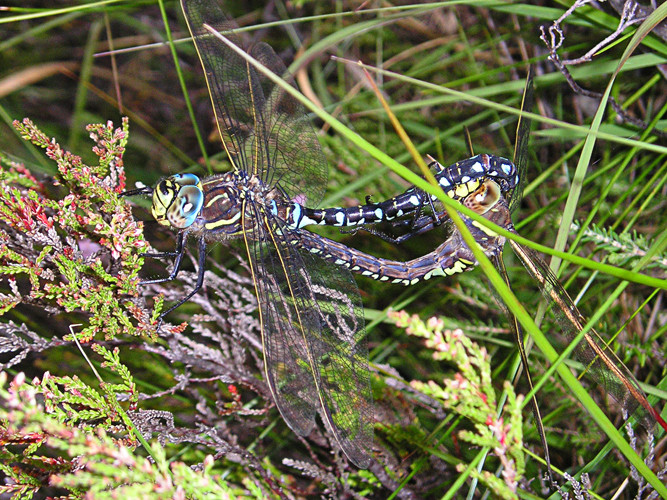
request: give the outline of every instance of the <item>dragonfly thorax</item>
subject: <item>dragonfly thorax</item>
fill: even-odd
[[[466,223],[476,240],[488,256],[496,255],[501,252],[507,238],[497,233],[493,230],[471,219],[466,219]],[[481,212],[486,219],[494,223],[511,231],[513,227],[510,210],[507,201],[503,196],[499,196],[494,202],[485,212]],[[486,181],[485,184],[489,183],[494,184],[493,181]]]
[[[244,235],[251,240],[258,237],[258,224],[266,224],[266,218],[261,214],[268,214],[272,217],[284,218],[289,204],[280,190],[266,184],[260,177],[241,171],[234,171],[223,174],[207,177],[201,181],[202,200],[197,213],[193,215],[190,225],[186,226],[189,234],[195,236],[202,236],[211,241],[219,241],[236,238]]]

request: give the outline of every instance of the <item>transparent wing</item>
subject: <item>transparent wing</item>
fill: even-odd
[[[510,210],[513,211],[520,202],[522,197],[523,186],[525,186],[528,155],[528,145],[530,137],[530,132],[531,120],[521,113],[518,120],[516,132],[513,162],[516,166],[519,178],[519,182],[511,194],[507,195],[510,202]],[[531,66],[528,74],[522,98],[521,109],[522,112],[532,112],[534,104],[534,96],[533,73]]]
[[[235,168],[257,176],[268,185],[280,187],[290,198],[305,197],[309,205],[316,206],[323,196],[327,180],[327,163],[311,123],[302,105],[284,90],[256,71],[245,60],[207,30],[205,25],[210,26],[238,46],[242,47],[239,37],[229,32],[238,26],[227,18],[215,0],[182,0],[182,8],[204,70],[220,135],[228,156]],[[268,44],[260,43],[247,50],[249,54],[277,74],[289,79],[284,65]]]
[[[533,381],[528,360],[528,356],[525,350],[523,330],[517,319],[497,293],[494,292],[496,301],[504,311],[517,346],[528,384],[531,391],[534,389]],[[542,419],[536,394],[533,394],[530,403],[539,437],[543,447],[545,460],[547,467],[547,472],[551,483],[556,484],[553,473],[547,438]],[[503,255],[502,248],[500,248],[498,254],[493,256],[492,260],[496,268],[507,286],[511,289],[511,285],[503,259]]]
[[[620,404],[627,411],[628,415],[635,413],[644,427],[652,430],[656,422],[655,412],[631,372],[605,343],[594,330],[590,330],[573,351],[577,359],[586,366],[586,375],[596,382]],[[510,240],[511,246],[530,274],[537,282],[543,295],[551,307],[561,328],[562,341],[564,345],[572,341],[583,328],[585,320],[546,263],[530,249]]]
[[[346,269],[328,264],[297,248],[293,242],[297,235],[284,227],[267,228],[280,221],[270,220],[258,231],[259,239],[247,242],[254,281],[261,310],[262,335],[267,379],[279,410],[290,427],[299,434],[306,435],[313,429],[315,412],[319,410],[324,420],[347,457],[360,468],[368,468],[373,435],[373,409],[361,298],[352,276]]]
[[[328,165],[310,119],[302,105],[281,87],[262,76],[261,80],[266,100],[268,113],[265,131],[255,129],[253,140],[259,143],[267,142],[266,153],[267,164],[272,167],[270,171],[262,170],[261,165],[256,172],[269,185],[279,185],[291,199],[306,197],[304,203],[316,207],[323,197],[328,177]],[[277,74],[287,78],[287,72],[282,62],[267,43],[259,43],[250,48],[250,55]]]

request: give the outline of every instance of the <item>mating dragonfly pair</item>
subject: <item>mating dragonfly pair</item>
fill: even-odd
[[[183,12],[203,66],[221,139],[233,168],[231,172],[202,179],[192,174],[173,175],[152,188],[143,188],[126,194],[153,194],[152,214],[160,224],[179,230],[175,252],[146,255],[152,257],[175,257],[173,270],[167,278],[143,282],[153,283],[175,279],[180,269],[186,240],[191,237],[198,241],[198,278],[193,291],[163,313],[160,319],[193,296],[202,287],[208,242],[243,239],[258,300],[266,378],[276,404],[287,424],[300,435],[308,435],[315,426],[315,415],[319,412],[347,458],[362,469],[370,465],[373,434],[373,410],[362,303],[352,272],[379,280],[408,285],[438,275],[449,275],[473,269],[477,261],[455,228],[436,250],[407,263],[377,258],[302,229],[311,224],[368,229],[371,224],[404,219],[412,214],[412,233],[423,232],[448,221],[446,214],[438,208],[437,199],[414,187],[391,200],[349,208],[310,209],[323,197],[328,165],[303,106],[224,43],[219,34],[239,47],[239,39],[229,31],[235,28],[216,3],[205,0],[182,0]],[[501,227],[513,231],[509,204],[518,196],[521,173],[511,161],[488,155],[479,155],[447,167],[433,162],[434,176],[445,193]],[[632,412],[638,408],[642,417],[652,426],[653,412],[631,374],[615,356],[588,335],[576,352],[592,369],[588,373]],[[572,335],[581,329],[579,312],[547,267],[526,249],[515,244],[515,249],[562,317],[565,333]],[[506,239],[464,216],[465,225],[488,256],[499,260]],[[285,67],[269,46],[261,42],[247,49],[247,54],[278,75],[285,76]],[[429,216],[421,211],[430,207]]]

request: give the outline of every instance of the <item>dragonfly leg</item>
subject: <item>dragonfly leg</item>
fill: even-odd
[[[430,215],[426,216],[422,216],[411,221],[399,221],[393,224],[394,227],[397,227],[410,224],[410,231],[400,236],[396,237],[387,234],[365,226],[362,228],[371,234],[379,237],[384,240],[394,244],[400,244],[415,236],[425,233],[442,224],[440,218],[435,215]]]
[[[184,242],[185,240],[184,233],[179,233],[177,239],[176,250],[171,252],[149,253],[144,253],[143,257],[162,259],[170,257],[175,257],[173,269],[168,277],[149,280],[143,280],[138,284],[143,285],[161,283],[174,280],[178,274],[180,270],[184,253]]]
[[[153,188],[151,187],[141,187],[143,188],[138,188],[136,189],[123,191],[123,192],[119,194],[119,196],[126,197],[131,197],[139,195],[152,195],[153,193]]]
[[[399,244],[405,241],[414,235],[409,233],[396,237],[390,235],[380,231],[374,229],[370,227],[363,227],[363,229],[369,233],[382,239],[383,240],[393,244]]]
[[[412,236],[421,233],[438,225],[439,225],[438,213],[430,195],[421,190],[418,190],[419,196],[419,204],[413,212],[409,220],[399,220],[394,222],[391,226],[396,227],[407,226],[409,229],[409,233],[403,236],[399,237],[400,241],[396,241],[399,243],[408,239]],[[426,230],[422,229],[425,223],[424,220],[431,220],[432,224]],[[424,215],[424,209],[427,203],[431,210],[431,215]]]
[[[204,237],[199,238],[198,261],[198,271],[197,280],[192,290],[185,296],[166,310],[162,312],[158,318],[158,324],[157,328],[159,329],[165,316],[179,307],[191,299],[194,295],[200,291],[203,286],[205,269],[206,253],[206,242]],[[183,244],[179,237],[181,252],[177,258],[174,271],[172,271],[172,276],[167,279],[153,280],[146,282],[142,282],[142,284],[161,282],[173,280],[178,271],[177,265],[179,266],[182,259],[183,252]]]
[[[422,193],[419,206],[415,210],[409,220],[398,220],[391,223],[392,227],[408,227],[408,233],[395,237],[375,229],[368,225],[363,225],[346,229],[341,229],[340,232],[344,234],[356,234],[358,231],[363,230],[388,242],[394,244],[400,244],[417,235],[425,233],[442,224],[442,212],[437,211],[430,196]],[[428,197],[428,203],[432,211],[431,215],[423,215],[423,210],[425,205],[424,198]],[[370,196],[366,197],[367,204],[370,204]]]
[[[394,239],[395,243],[399,244],[413,237],[427,232],[441,225],[442,221],[439,216],[439,212],[434,212],[432,215],[422,216],[412,221],[410,227],[410,231],[407,233]]]

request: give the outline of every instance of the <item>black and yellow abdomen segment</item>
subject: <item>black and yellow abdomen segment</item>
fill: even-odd
[[[293,201],[290,211],[290,217],[286,222],[293,228],[300,228],[309,225],[328,225],[341,227],[369,225],[384,221],[388,221],[408,215],[438,201],[435,196],[428,195],[423,191],[413,187],[396,197],[377,203],[372,203],[349,208],[338,207],[323,209],[310,209]],[[505,195],[518,185],[519,179],[516,167],[509,160],[495,156],[482,154],[445,167],[437,162],[431,164],[436,180],[447,196],[458,201],[462,201],[481,187],[486,180],[493,180],[499,188],[501,194]]]

